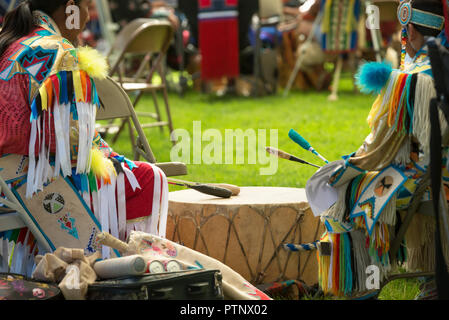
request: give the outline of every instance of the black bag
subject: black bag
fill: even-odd
[[[56,284],[39,282],[30,279],[21,275],[5,273],[0,273],[0,300],[63,300],[63,296],[60,290]]]
[[[156,274],[150,274],[125,278],[96,282],[88,287],[87,300],[224,300],[222,285],[222,276],[219,270],[189,270],[177,272]]]

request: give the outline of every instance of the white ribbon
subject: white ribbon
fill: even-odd
[[[78,137],[79,135],[78,144],[78,153],[76,173],[79,174],[84,173],[86,168],[85,164],[87,154],[86,151],[87,129],[87,118],[84,106],[86,105],[82,102],[77,102],[76,105],[78,116]]]
[[[97,220],[100,221],[100,213],[99,208],[100,210],[99,198],[98,193],[97,191],[93,191],[92,194],[92,200],[93,212]]]
[[[89,171],[90,167],[90,151],[92,147],[92,142],[94,137],[95,131],[95,106],[89,103],[81,102],[76,103],[79,118],[78,122],[79,130],[79,144],[78,142],[79,149],[77,163],[77,173],[84,173]]]
[[[56,148],[55,162],[54,166],[53,177],[55,178],[59,176],[60,174],[61,167],[60,160],[60,156],[58,150],[58,148]]]
[[[167,178],[165,174],[162,170],[158,168],[161,174],[162,178],[162,192],[161,209],[159,227],[159,236],[163,238],[167,237],[166,236],[166,231],[168,215],[168,199],[169,191]]]
[[[108,193],[106,185],[104,183],[103,179],[101,179],[101,188],[99,189],[100,217],[100,222],[102,229],[103,232],[109,232],[109,219],[108,212],[109,214],[108,203]],[[105,259],[109,258],[110,254],[110,252],[109,247],[105,246],[102,246],[102,249],[103,259]]]
[[[31,277],[32,274],[34,269],[35,269],[35,256],[37,255],[37,251],[38,251],[37,245],[35,245],[31,253],[28,254],[28,260],[26,265],[26,269],[25,271],[27,276],[30,277]]]
[[[71,120],[72,116],[71,111],[71,105],[72,104],[68,103],[67,104],[63,104],[62,109],[64,114],[63,117],[63,125],[64,131],[62,135],[64,147],[63,151],[65,152],[65,158],[68,159],[70,167],[70,173],[71,171],[71,160],[70,162],[71,156],[70,136],[71,128]]]
[[[51,136],[51,127],[50,125],[51,121],[50,117],[50,113],[48,113],[48,119],[47,121],[49,129],[49,140],[48,147],[46,147],[46,152],[44,174],[44,180],[47,181],[50,179],[53,174],[52,172],[52,168],[49,162],[50,157],[51,143],[52,143]]]
[[[61,167],[64,177],[70,176],[72,172],[71,168],[71,164],[70,155],[68,157],[68,153],[66,149],[68,144],[66,140],[69,140],[70,130],[64,131],[63,126],[62,128],[64,119],[61,118],[60,109],[58,103],[54,109],[54,122],[56,142],[56,146],[57,150],[56,151],[59,164],[58,167]],[[59,173],[59,169],[57,172]]]
[[[149,165],[153,168],[154,182],[154,187],[153,200],[151,217],[149,229],[144,231],[151,234],[157,235],[158,230],[158,226],[160,211],[160,207],[162,191],[162,180],[161,176],[157,167],[152,164]]]
[[[27,245],[30,234],[30,230],[28,229],[23,243],[22,262],[22,264],[19,270],[20,271],[19,274],[26,274],[26,270],[28,266],[27,264],[29,261],[29,253],[28,253],[30,248]]]
[[[18,242],[15,244],[11,266],[11,273],[20,274],[21,272],[23,262],[24,258],[24,247],[25,246]]]
[[[8,262],[9,258],[9,249],[8,240],[6,239],[1,239],[2,244],[0,250],[1,248],[0,259],[0,272],[7,273],[9,268]]]
[[[111,184],[107,186],[108,198],[109,224],[111,232],[111,235],[117,238],[119,237],[119,233],[117,216],[116,197],[116,180],[115,176],[111,171],[110,173],[111,180]]]
[[[134,192],[137,188],[141,189],[141,187],[135,176],[132,172],[132,171],[125,167],[124,163],[123,163],[121,164],[127,178]]]
[[[128,236],[130,235],[133,230],[134,232],[134,224],[132,223],[127,223],[126,228],[126,232]]]
[[[31,197],[34,192],[33,193],[33,188],[35,172],[35,167],[36,163],[35,158],[35,150],[37,131],[37,124],[35,119],[31,123],[30,143],[29,144],[29,166],[27,178],[26,197],[27,198],[31,198]]]
[[[123,241],[125,241],[126,231],[126,206],[125,183],[125,174],[121,172],[118,176],[117,179],[117,191],[118,219],[119,239]]]
[[[89,125],[88,138],[88,142],[87,149],[88,147],[87,153],[88,151],[87,158],[87,172],[91,172],[91,154],[90,150],[92,149],[93,141],[95,135],[96,119],[96,106],[88,104],[88,109],[90,112],[90,116],[89,121],[90,119]]]
[[[41,183],[43,163],[43,160],[41,156],[42,152],[43,145],[45,144],[45,129],[43,135],[43,139],[41,139],[41,124],[38,120],[37,127],[39,142],[40,149],[39,150],[38,158],[33,185],[33,193],[37,192],[37,190],[41,189]],[[45,116],[44,119],[45,121]]]

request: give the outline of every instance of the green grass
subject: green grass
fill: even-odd
[[[412,300],[416,297],[419,292],[419,283],[417,279],[406,279],[402,280],[396,280],[391,282],[386,286],[384,288],[379,298],[381,300]]]
[[[189,92],[182,98],[175,94],[169,96],[175,128],[187,129],[193,135],[193,121],[201,121],[202,131],[213,128],[219,130],[224,138],[226,129],[258,130],[266,128],[268,137],[270,129],[278,130],[279,148],[322,166],[321,160],[301,148],[289,139],[288,132],[292,127],[302,134],[315,148],[319,152],[329,160],[337,160],[343,155],[356,151],[369,131],[365,120],[372,102],[372,98],[353,94],[351,80],[343,79],[339,102],[328,102],[326,93],[304,93],[294,92],[285,100],[280,91],[278,95],[258,98],[226,97],[221,98],[210,95],[202,95],[195,92]],[[227,182],[243,186],[265,186],[304,187],[308,178],[315,172],[314,168],[279,159],[278,173],[271,176],[261,176],[258,171],[268,165],[198,165],[188,164],[189,174],[186,178],[197,181]],[[170,151],[172,147],[167,128],[162,131],[154,129],[145,129],[152,148],[159,161],[170,161]],[[114,150],[131,157],[128,137],[125,133],[114,146]],[[138,111],[152,111],[152,101],[150,97],[145,97],[138,107]],[[203,141],[203,150],[207,143]],[[147,119],[141,119],[142,123]]]
[[[340,159],[342,155],[347,155],[357,150],[369,132],[366,119],[374,98],[360,94],[354,93],[351,79],[347,75],[341,80],[339,100],[335,102],[328,102],[328,92],[319,93],[313,92],[308,93],[292,92],[287,98],[283,98],[281,90],[277,95],[257,98],[247,98],[230,96],[218,97],[190,91],[183,97],[171,92],[169,99],[175,128],[187,130],[193,135],[193,121],[201,121],[202,131],[209,129],[218,129],[224,138],[226,129],[254,129],[278,130],[278,147],[307,161],[322,165],[321,160],[302,149],[289,139],[288,132],[292,127],[299,132],[324,156],[331,161]],[[189,175],[181,178],[186,180],[206,182],[224,182],[244,186],[305,187],[307,180],[316,172],[314,168],[283,160],[279,160],[277,173],[273,175],[260,176],[260,169],[268,166],[259,164],[231,165],[220,164],[206,165],[188,164]],[[170,162],[170,151],[172,147],[167,128],[162,132],[156,128],[145,130],[151,146],[159,162]],[[381,299],[413,299],[417,292],[417,280],[400,280],[389,284],[382,292]],[[113,147],[118,152],[132,158],[126,129],[125,132]],[[145,97],[138,106],[136,111],[154,111],[151,97]],[[170,190],[178,190],[177,187],[170,186]],[[208,143],[203,141],[203,150]],[[141,119],[142,124],[148,119]],[[164,106],[160,99],[160,107]],[[260,145],[260,149],[266,146]]]

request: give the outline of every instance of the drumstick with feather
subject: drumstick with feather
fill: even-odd
[[[211,185],[205,184],[182,182],[171,179],[167,179],[168,183],[172,185],[182,186],[185,187],[190,188],[202,193],[219,197],[224,198],[230,198],[232,195],[232,191],[228,189]]]
[[[236,196],[240,194],[240,187],[239,187],[235,185],[223,183],[202,183],[194,182],[183,180],[172,178],[170,178],[171,181],[179,183],[195,184],[199,184],[212,186],[216,187],[223,188],[230,190],[232,192],[232,196]]]
[[[314,164],[308,162],[290,154],[284,151],[271,147],[266,147],[266,151],[270,154],[271,154],[280,158],[296,162],[312,166],[317,168],[321,168],[321,167]]]

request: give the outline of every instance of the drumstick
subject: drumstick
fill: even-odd
[[[167,179],[169,184],[190,188],[202,193],[219,197],[224,198],[230,198],[232,195],[232,191],[231,191],[227,189],[203,184],[193,184],[174,182]]]
[[[130,248],[128,244],[116,238],[107,232],[100,232],[102,233],[98,233],[96,237],[97,241],[101,244],[117,250],[121,252],[121,253],[125,253],[129,252]]]
[[[297,162],[308,165],[318,168],[322,168],[321,167],[314,164],[308,162],[292,155],[285,152],[272,147],[266,147],[266,151],[270,154],[271,154],[280,158],[292,161]]]
[[[240,194],[240,189],[238,186],[230,184],[220,183],[202,183],[187,181],[178,179],[170,178],[169,180],[176,183],[181,183],[193,185],[197,184],[213,186],[215,187],[224,188],[229,190],[232,192],[232,196],[236,196]]]
[[[326,163],[329,163],[329,161],[327,160],[314,149],[307,140],[306,140],[298,133],[295,130],[291,129],[289,133],[289,137],[296,143],[306,150],[311,152],[315,155],[317,156]]]

